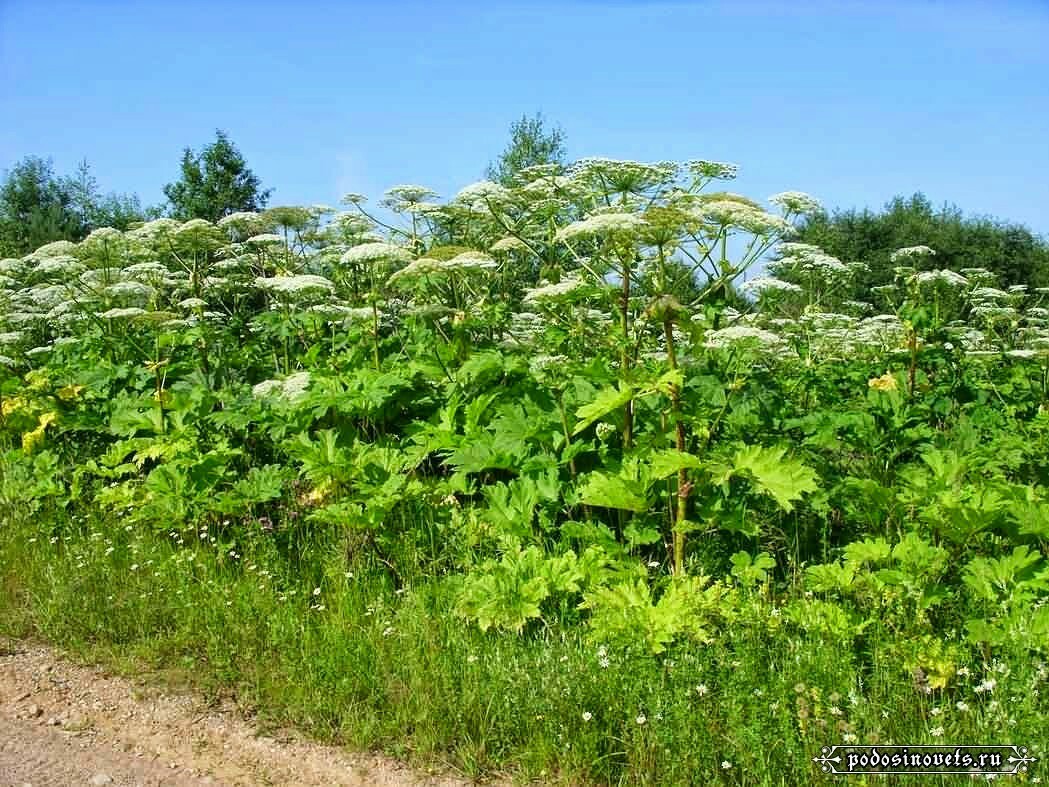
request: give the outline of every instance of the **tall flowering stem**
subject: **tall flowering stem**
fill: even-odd
[[[621,352],[621,374],[627,375],[631,366],[630,345],[630,312],[631,278],[632,268],[629,254],[624,254],[622,265],[622,281],[620,299],[620,319],[623,345]],[[628,450],[632,448],[634,427],[633,420],[633,400],[628,400],[624,406],[623,449]]]
[[[678,472],[678,478],[673,536],[674,573],[682,577],[685,573],[684,555],[685,535],[683,528],[687,518],[688,499],[691,492],[691,485],[687,479],[686,470],[682,467]],[[686,435],[681,406],[680,389],[676,381],[670,384],[669,391],[675,429],[675,447],[680,452],[686,452]],[[678,368],[673,333],[673,322],[665,318],[664,323],[668,364],[672,372],[676,372]]]

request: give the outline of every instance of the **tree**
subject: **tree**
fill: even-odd
[[[966,217],[958,206],[946,204],[937,211],[924,194],[917,193],[909,198],[898,196],[886,204],[882,212],[848,210],[814,216],[803,225],[796,240],[816,245],[843,261],[862,261],[871,269],[857,280],[851,297],[866,301],[870,287],[890,283],[893,278],[892,252],[902,247],[926,245],[934,249],[935,256],[921,258],[919,264],[925,268],[945,268],[957,271],[970,267],[981,267],[997,273],[1002,285],[1023,284],[1041,286],[1049,283],[1049,244],[1024,226],[987,217]]]
[[[244,158],[225,132],[216,130],[216,141],[206,146],[196,155],[189,147],[184,150],[181,165],[182,174],[179,181],[167,184],[163,190],[170,204],[169,211],[172,216],[184,220],[198,218],[214,221],[237,211],[256,211],[264,207],[273,190],[260,190],[260,180],[247,166]]]
[[[486,174],[489,179],[504,185],[510,185],[515,174],[526,167],[545,164],[563,164],[565,155],[564,136],[563,132],[559,127],[548,131],[545,127],[545,120],[540,112],[533,117],[523,116],[519,120],[512,123],[510,129],[510,142],[496,161],[488,167]]]
[[[54,175],[52,162],[35,156],[28,156],[8,170],[0,187],[0,254],[20,256],[50,241],[82,237],[84,228],[73,207],[73,197],[67,185]]]
[[[131,224],[159,215],[159,207],[143,208],[136,194],[101,193],[97,180],[91,172],[86,159],[80,163],[74,176],[64,180],[70,192],[75,210],[87,232],[98,227],[113,227],[120,230],[127,230]]]
[[[109,226],[124,230],[133,222],[143,220],[149,212],[143,210],[136,195],[102,194],[86,161],[81,162],[74,177],[56,176],[51,160],[28,155],[9,170],[0,184],[0,254],[21,256],[51,241],[62,240],[79,241],[95,228]]]

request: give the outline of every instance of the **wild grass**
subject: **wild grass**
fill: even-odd
[[[821,745],[853,740],[871,744],[966,743],[1043,744],[1047,721],[1044,666],[1015,653],[986,664],[971,662],[965,685],[927,695],[898,662],[900,644],[890,630],[872,628],[856,653],[818,637],[806,638],[770,626],[759,638],[752,627],[721,631],[710,646],[677,645],[661,656],[596,647],[581,636],[581,628],[550,621],[519,636],[483,632],[455,617],[445,581],[430,576],[407,577],[399,588],[382,565],[364,556],[348,564],[339,542],[313,534],[300,542],[260,535],[229,543],[202,530],[192,537],[144,532],[113,521],[55,522],[51,536],[36,523],[6,521],[0,529],[0,631],[9,636],[41,638],[83,659],[100,660],[129,672],[157,671],[213,696],[231,696],[265,728],[291,724],[324,741],[383,752],[478,779],[499,775],[554,784],[698,785],[703,784],[782,785],[815,782],[823,778],[811,760]],[[992,691],[976,691],[985,680],[995,682]]]

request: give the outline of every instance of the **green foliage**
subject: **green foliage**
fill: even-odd
[[[350,194],[347,211],[290,206],[180,221],[164,217],[124,231],[113,227],[0,264],[0,544],[4,582],[34,582],[31,591],[10,593],[10,606],[43,614],[46,630],[118,642],[184,630],[174,653],[195,653],[203,637],[210,668],[258,681],[237,659],[272,664],[284,683],[317,692],[282,700],[310,717],[323,706],[336,730],[365,706],[374,721],[395,706],[406,728],[432,723],[431,692],[442,719],[435,749],[462,746],[462,729],[499,730],[495,761],[529,750],[513,717],[552,746],[543,764],[566,761],[565,730],[603,714],[575,769],[606,782],[711,783],[725,775],[681,736],[709,711],[694,704],[712,687],[721,694],[705,734],[736,751],[764,752],[755,774],[799,757],[854,712],[858,732],[888,736],[873,697],[906,714],[899,730],[927,739],[929,696],[949,706],[963,666],[1046,659],[1049,412],[1049,297],[1036,289],[996,290],[982,273],[900,273],[888,315],[835,314],[826,281],[845,285],[857,271],[813,248],[782,245],[813,200],[794,191],[775,196],[773,214],[749,199],[706,188],[735,169],[715,162],[641,164],[588,158],[563,170],[524,169],[507,185],[476,183],[444,204],[423,187],[397,186],[382,200],[396,218],[378,221]],[[776,243],[796,256],[807,281],[732,307],[725,294]],[[535,674],[558,683],[557,692],[520,693]],[[806,670],[816,670],[837,701],[812,691]],[[754,701],[767,682],[777,708]],[[500,677],[466,671],[483,662]],[[111,596],[113,614],[90,607]],[[677,748],[690,767],[661,753]],[[922,265],[928,249],[904,252]],[[202,179],[208,162],[190,156]]]
[[[490,180],[506,185],[511,185],[518,173],[527,168],[544,165],[564,166],[565,162],[564,132],[559,128],[547,129],[546,122],[540,112],[531,117],[524,115],[510,125],[510,142],[494,163],[488,166],[486,175]]]
[[[244,158],[225,132],[217,130],[215,141],[207,145],[197,154],[187,147],[182,155],[180,179],[166,185],[163,190],[170,204],[170,215],[183,220],[198,218],[214,221],[237,211],[257,211],[265,207],[272,190],[260,188],[261,181],[247,165]]]
[[[847,298],[866,301],[871,287],[892,283],[894,266],[889,257],[897,249],[920,245],[931,246],[937,255],[923,263],[923,267],[956,270],[981,266],[996,274],[1004,284],[1027,284],[1031,286],[1043,286],[1049,283],[1049,244],[1022,226],[985,217],[968,217],[956,206],[945,205],[937,210],[924,194],[918,193],[908,198],[898,196],[886,204],[882,212],[849,210],[813,216],[801,226],[798,240],[818,246],[842,260],[860,260],[868,265],[869,271],[856,280]]]
[[[560,555],[545,555],[541,548],[533,546],[523,549],[517,547],[507,551],[499,560],[487,560],[465,577],[458,595],[457,614],[476,622],[483,631],[493,627],[520,633],[530,621],[542,619],[544,608],[550,610],[555,603],[578,597],[585,588],[600,581],[609,562],[600,548],[592,547],[579,556],[570,551]]]
[[[771,496],[784,511],[792,512],[794,502],[800,500],[805,493],[815,492],[818,488],[816,473],[799,460],[785,458],[786,448],[767,448],[759,446],[746,446],[735,453],[732,466],[715,478],[715,483],[725,486],[733,475],[744,474],[750,478],[759,490]]]
[[[79,241],[92,230],[103,226],[125,229],[133,222],[142,220],[145,214],[136,197],[112,193],[102,194],[86,162],[82,162],[73,177],[55,175],[51,161],[29,155],[11,167],[0,184],[0,256],[20,256],[48,243],[60,240]]]
[[[709,578],[691,577],[672,581],[658,600],[654,600],[649,584],[640,579],[599,587],[587,595],[584,606],[592,611],[591,632],[596,641],[611,643],[618,647],[639,647],[653,655],[664,653],[670,644],[682,637],[700,645],[711,642],[717,628],[732,618],[734,612],[727,589],[718,583],[709,584]]]
[[[765,551],[753,557],[748,552],[738,552],[731,556],[732,569],[731,573],[744,588],[765,583],[769,577],[769,571],[775,567],[776,563],[775,559]]]

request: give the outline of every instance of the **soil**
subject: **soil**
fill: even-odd
[[[111,674],[99,667],[78,665],[48,647],[0,639],[0,787],[87,785],[265,785],[418,787],[460,787],[472,782],[446,776],[421,773],[382,755],[356,753],[312,742],[291,731],[262,733],[230,703],[217,707],[192,694],[175,693],[144,680],[132,680]]]

